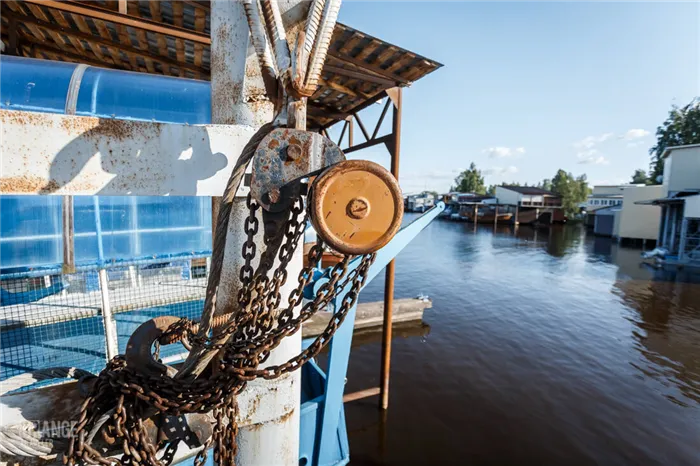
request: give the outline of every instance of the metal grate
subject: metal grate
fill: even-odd
[[[0,379],[5,379],[29,371],[59,366],[72,366],[91,371],[99,371],[104,365],[106,356],[104,330],[100,312],[99,288],[96,271],[87,271],[69,275],[53,274],[35,277],[16,276],[0,279],[2,291],[2,304],[0,308],[0,326],[2,350],[0,354]]]
[[[107,360],[107,341],[105,335],[105,325],[111,326],[115,331],[119,353],[124,351],[130,335],[141,323],[159,315],[170,315],[194,318],[200,317],[206,288],[208,258],[204,256],[181,256],[176,258],[127,262],[105,267],[102,273],[106,275],[107,289],[100,287],[99,270],[95,267],[72,274],[63,274],[57,269],[12,274],[0,276],[0,330],[1,334],[0,381],[30,371],[60,366],[73,366],[96,373],[103,368]],[[162,349],[161,358],[175,360],[186,352],[180,345],[171,345]],[[102,312],[107,305],[109,312]],[[111,314],[113,319],[104,318]]]

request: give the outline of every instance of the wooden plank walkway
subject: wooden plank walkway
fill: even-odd
[[[424,310],[432,307],[432,302],[428,299],[408,298],[402,299],[394,300],[393,317],[393,324],[409,322],[421,321],[423,316]],[[383,322],[383,302],[360,303],[357,307],[357,313],[354,328],[356,330],[377,327],[381,327]],[[302,328],[302,334],[303,338],[311,338],[320,335],[326,327],[332,314],[329,312],[318,312],[305,323]]]

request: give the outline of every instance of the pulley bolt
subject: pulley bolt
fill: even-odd
[[[370,205],[366,198],[358,197],[353,199],[347,204],[346,211],[349,216],[354,219],[362,219],[366,217],[369,213],[370,209]]]
[[[276,203],[280,200],[281,194],[279,189],[275,188],[273,188],[268,194],[269,199],[272,204]]]
[[[302,150],[300,146],[296,144],[291,144],[287,146],[286,151],[287,159],[293,161],[298,159],[302,154]]]

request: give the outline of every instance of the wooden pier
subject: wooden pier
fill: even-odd
[[[399,299],[393,301],[393,316],[392,321],[393,325],[401,323],[422,321],[424,310],[432,307],[432,303],[431,299],[409,298],[407,299]],[[357,305],[357,313],[354,328],[355,331],[362,329],[381,328],[383,324],[384,316],[383,301],[378,302],[362,303]],[[318,312],[305,323],[302,328],[302,338],[311,338],[320,335],[326,327],[332,314],[329,312]]]

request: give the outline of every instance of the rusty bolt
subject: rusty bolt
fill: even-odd
[[[293,161],[298,159],[302,154],[302,150],[300,146],[296,144],[291,144],[287,146],[286,151],[287,159]]]
[[[369,213],[370,209],[370,205],[367,199],[360,197],[352,199],[347,205],[346,209],[347,215],[354,219],[362,219],[366,217]]]
[[[276,188],[273,188],[268,194],[271,203],[276,203],[280,201],[281,195],[280,190]]]

